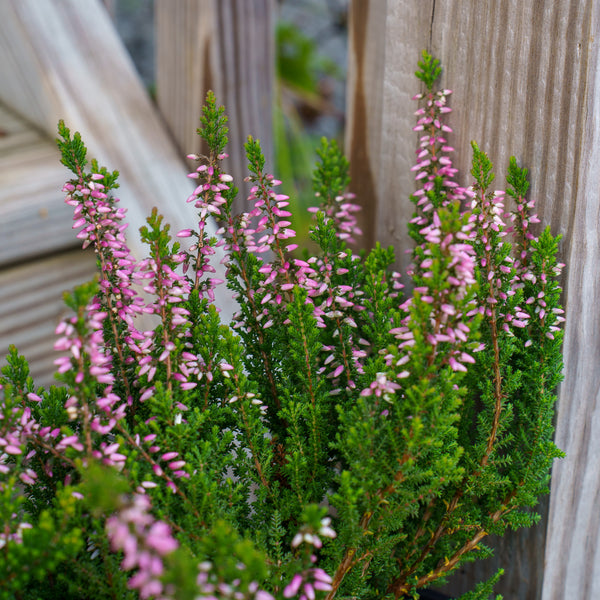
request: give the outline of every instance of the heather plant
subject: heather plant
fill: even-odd
[[[470,187],[458,185],[445,124],[450,90],[433,91],[440,65],[425,53],[417,74],[426,90],[418,95],[415,212],[409,226],[414,245],[411,271],[403,276],[394,271],[394,250],[379,246],[358,255],[351,244],[358,236],[352,198],[348,193],[348,164],[334,143],[322,142],[313,182],[317,201],[311,235],[320,252],[300,258],[290,256],[298,243],[290,226],[289,197],[276,191],[281,182],[267,173],[259,142],[249,137],[246,147],[252,189],[246,214],[231,214],[237,188],[221,167],[227,140],[226,116],[209,93],[198,130],[209,150],[190,177],[197,185],[187,201],[197,209],[198,221],[173,236],[155,210],[140,233],[149,250],[146,258],[138,261],[127,248],[123,210],[114,194],[118,174],[88,162],[81,136],[59,123],[61,160],[74,176],[64,187],[79,239],[96,252],[99,277],[64,296],[72,314],[57,326],[57,387],[36,388],[24,358],[12,347],[0,381],[0,598],[228,598],[243,600],[417,597],[417,590],[441,583],[463,563],[491,555],[484,538],[535,523],[537,498],[548,490],[551,461],[562,454],[552,443],[553,405],[562,367],[558,240],[546,229],[537,237],[530,226],[538,222],[527,194],[527,171],[509,161],[506,192],[493,191],[492,164],[475,143]],[[222,322],[214,301],[216,253],[220,252],[227,269],[227,282],[239,309],[230,324]],[[488,598],[500,572],[462,599]]]

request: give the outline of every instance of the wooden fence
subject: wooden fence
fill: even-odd
[[[406,268],[406,223],[413,211],[408,198],[414,188],[410,168],[415,159],[414,116],[415,66],[423,48],[440,58],[444,67],[442,84],[453,89],[451,124],[455,130],[452,141],[459,152],[458,165],[467,184],[470,139],[475,139],[496,164],[499,188],[511,153],[531,171],[531,196],[537,200],[541,221],[563,236],[560,256],[567,265],[563,281],[568,316],[564,346],[565,380],[561,387],[556,440],[568,456],[554,466],[550,501],[541,507],[545,517],[539,527],[499,541],[497,562],[505,564],[507,574],[499,586],[506,599],[585,600],[600,597],[600,378],[599,267],[600,151],[600,68],[597,36],[600,32],[600,3],[596,0],[355,0],[351,2],[346,149],[352,164],[353,185],[365,207],[366,240],[396,245],[401,268]],[[71,78],[79,56],[97,66],[99,46],[119,69],[127,63],[95,0],[3,0],[0,12],[0,40],[11,38],[10,57],[20,74],[8,91],[2,79],[0,101],[18,110],[28,110],[28,118],[52,136],[57,111],[71,119],[75,128],[88,128],[91,141],[135,182],[151,176],[152,182],[137,191],[139,211],[150,198],[163,197],[161,209],[172,204],[182,169],[165,132],[130,71],[121,69],[141,109],[123,105],[120,118],[115,117],[114,103],[125,96],[114,91],[116,78],[102,79],[102,69],[86,73],[88,78]],[[272,0],[241,0],[156,0],[158,60],[158,101],[172,136],[188,153],[202,98],[209,85],[218,85],[232,115],[233,143],[254,132],[269,144],[272,79]],[[452,594],[495,568],[482,562],[455,579],[449,588]],[[46,59],[61,19],[70,25],[71,39]],[[100,23],[111,44],[94,40],[98,27],[77,35],[75,24]],[[150,164],[173,179],[156,180],[141,166]],[[14,52],[16,30],[26,37],[25,54]],[[239,158],[232,157],[232,170],[238,174]],[[36,74],[24,80],[23,68]],[[6,64],[0,75],[11,74]],[[110,148],[101,144],[114,140]]]
[[[451,124],[455,131],[451,144],[461,151],[457,165],[463,174],[463,183],[468,183],[469,143],[474,138],[494,162],[500,189],[510,154],[531,171],[530,196],[536,199],[542,225],[550,224],[554,233],[562,233],[561,256],[567,267],[563,280],[567,319],[564,346],[565,378],[561,388],[555,440],[568,456],[554,465],[549,515],[535,530],[512,536],[498,548],[507,573],[499,588],[506,598],[555,600],[588,599],[600,597],[600,307],[600,236],[600,111],[599,66],[600,3],[590,0],[419,0],[357,0],[352,4],[351,23],[348,154],[357,159],[352,170],[357,191],[366,191],[369,204],[376,207],[370,221],[372,237],[396,246],[400,252],[409,245],[405,231],[412,209],[407,200],[413,185],[409,169],[414,160],[414,144],[411,132],[415,65],[422,48],[431,51],[443,64],[442,86],[453,88]],[[481,562],[470,575],[476,578],[494,567]]]

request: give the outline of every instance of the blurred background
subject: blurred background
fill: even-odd
[[[121,173],[120,196],[131,221],[129,242],[135,254],[142,255],[136,232],[156,204],[175,230],[187,227],[193,215],[184,201],[190,191],[185,155],[202,150],[195,132],[206,90],[213,89],[230,117],[230,158],[225,165],[239,183],[246,174],[242,145],[248,133],[262,140],[268,169],[284,182],[282,187],[297,206],[294,224],[303,246],[307,239],[310,218],[305,209],[314,204],[311,179],[320,137],[336,138],[343,147],[347,60],[349,0],[181,0],[175,3],[168,0],[9,0],[0,4],[0,314],[0,366],[11,342],[28,358],[37,385],[53,383],[54,328],[64,313],[62,293],[95,274],[95,261],[92,252],[82,252],[73,230],[71,210],[63,203],[62,185],[70,175],[61,164],[54,140],[59,117],[73,130],[80,131],[92,157]],[[229,298],[219,298],[225,316],[233,311]],[[245,191],[243,182],[237,209],[243,211]]]
[[[277,177],[283,181],[283,188],[300,210],[294,211],[295,227],[302,239],[307,240],[310,217],[305,209],[314,203],[310,176],[316,160],[315,149],[323,136],[337,140],[342,148],[346,99],[346,88],[349,0],[279,0],[273,7],[275,20],[274,27],[275,70],[272,133],[273,152],[267,165]],[[104,0],[105,5],[123,42],[135,64],[137,70],[151,96],[156,100],[156,75],[155,0]],[[251,130],[245,133],[256,135]]]

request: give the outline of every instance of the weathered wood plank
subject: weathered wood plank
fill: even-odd
[[[377,206],[376,237],[402,250],[411,245],[403,233],[413,210],[406,197],[415,189],[407,171],[414,160],[411,95],[415,89],[414,70],[422,48],[427,48],[441,60],[445,69],[441,84],[453,88],[451,124],[457,132],[450,140],[461,151],[455,164],[462,170],[464,184],[470,160],[469,141],[475,138],[497,166],[499,188],[504,187],[502,174],[512,153],[531,171],[531,196],[536,199],[543,224],[551,224],[553,231],[564,235],[560,253],[569,265],[564,279],[568,316],[564,346],[565,380],[561,388],[556,437],[558,445],[567,452],[567,458],[555,464],[547,532],[544,525],[500,546],[499,554],[509,558],[507,573],[499,589],[508,598],[556,600],[567,598],[595,598],[600,592],[599,522],[596,498],[600,491],[600,469],[595,458],[600,451],[598,412],[600,381],[600,314],[595,305],[598,294],[600,184],[599,139],[598,44],[595,35],[600,24],[599,3],[593,0],[575,0],[557,3],[551,0],[454,0],[416,3],[407,0],[386,4],[385,34],[369,40],[372,55],[385,52],[384,82],[371,86],[375,94],[383,94],[381,133],[372,133],[369,140],[381,139],[377,146],[369,146],[368,164],[380,164],[375,192]],[[382,98],[370,98],[367,113],[376,109]],[[527,573],[510,565],[528,564]]]
[[[185,200],[193,188],[186,176],[186,168],[148,96],[102,4],[97,0],[6,0],[0,4],[0,80],[7,83],[0,86],[0,100],[53,138],[59,118],[63,118],[72,129],[81,131],[91,153],[110,168],[119,168],[120,174],[122,203],[129,209],[130,230],[129,243],[138,257],[144,253],[136,233],[153,206],[157,205],[175,231],[195,223],[195,211]],[[227,291],[223,291],[218,301],[226,313],[232,309]]]
[[[71,289],[75,286],[91,279],[95,271],[95,257],[93,253],[75,250],[47,259],[43,259],[24,265],[0,271],[0,366],[5,364],[4,358],[10,344],[14,344],[22,355],[28,359],[36,385],[48,385],[54,383],[53,374],[55,370],[53,360],[59,356],[52,350],[56,337],[54,331],[60,319],[68,313],[62,301],[62,293]]]
[[[599,202],[597,187],[600,175],[593,149],[598,140],[597,105],[597,44],[592,37],[598,26],[598,3],[586,0],[561,3],[531,0],[524,2],[459,2],[437,3],[433,24],[433,52],[441,57],[446,69],[444,81],[456,89],[454,121],[457,130],[456,147],[465,148],[471,139],[477,139],[501,172],[506,166],[510,155],[515,153],[519,162],[531,169],[531,197],[536,198],[542,223],[551,225],[554,232],[565,234],[560,253],[569,267],[564,281],[568,318],[564,345],[565,375],[558,412],[556,442],[568,455],[554,466],[551,507],[547,528],[545,557],[542,552],[543,528],[520,534],[529,538],[524,558],[530,565],[529,578],[518,579],[508,571],[513,580],[510,597],[555,599],[595,597],[600,591],[597,504],[594,500],[600,489],[600,473],[593,458],[600,450],[593,417],[598,405],[600,320],[595,308],[600,254],[598,246]],[[463,154],[457,165],[466,173],[468,157]]]
[[[360,243],[368,248],[373,246],[375,239],[375,224],[377,205],[373,200],[380,197],[379,159],[376,154],[381,146],[384,71],[385,65],[385,47],[372,41],[377,40],[385,40],[386,22],[386,0],[366,0],[362,2],[354,2],[350,5],[348,22],[349,38],[347,87],[346,92],[346,108],[347,118],[345,132],[345,152],[350,162],[351,191],[356,194],[356,200],[362,208],[359,216],[363,237]]]
[[[165,0],[156,0],[155,8],[156,28],[157,100],[161,112],[183,154],[202,152],[201,140],[196,134],[202,105],[208,89],[214,90],[219,104],[225,105],[229,121],[229,158],[225,166],[237,182],[242,182],[247,173],[243,145],[248,135],[260,139],[267,161],[267,168],[273,167],[272,132],[272,111],[274,76],[274,0],[182,0],[176,3]]]
[[[155,1],[156,81],[157,104],[182,154],[201,153],[201,141],[196,132],[199,122],[200,112],[207,91],[214,87],[214,75],[218,68],[214,46],[216,11],[213,0],[183,0],[175,4],[164,0]]]
[[[351,160],[352,189],[363,206],[366,245],[371,245],[375,239],[405,250],[409,244],[405,226],[413,210],[408,196],[414,191],[414,182],[409,169],[414,164],[416,143],[413,134],[415,102],[410,101],[416,89],[414,73],[421,47],[428,42],[428,38],[433,0],[424,0],[420,2],[387,2],[383,0],[353,1],[350,15],[349,74],[347,97],[348,126],[346,151]],[[410,260],[403,251],[398,251],[397,258],[399,267],[405,272]]]
[[[79,245],[72,230],[72,209],[64,204],[64,196],[61,191],[66,171],[58,161],[56,145],[36,131],[0,104],[0,128],[7,133],[0,140],[0,268],[16,263],[32,259],[37,256],[73,248]]]

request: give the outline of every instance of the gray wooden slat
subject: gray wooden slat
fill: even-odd
[[[42,137],[39,132],[12,111],[11,111],[0,102],[0,156],[6,156],[15,150],[23,146],[29,146],[39,141]]]
[[[564,233],[560,254],[568,266],[564,277],[567,318],[564,348],[565,376],[558,409],[556,441],[568,456],[554,465],[549,518],[544,525],[500,544],[497,550],[508,570],[498,589],[508,598],[555,600],[597,597],[600,592],[600,520],[597,499],[600,494],[600,423],[597,417],[600,402],[600,312],[597,307],[600,253],[598,234],[600,222],[600,142],[598,66],[599,1],[589,0],[554,1],[550,0],[448,0],[444,2],[400,0],[386,3],[385,28],[366,42],[372,59],[369,65],[377,69],[377,56],[385,55],[382,80],[373,83],[365,111],[368,116],[382,106],[380,130],[369,134],[366,161],[377,183],[373,186],[376,206],[375,238],[397,247],[401,268],[407,266],[402,251],[410,246],[405,227],[413,212],[407,198],[415,187],[408,170],[415,160],[411,95],[416,91],[414,72],[423,47],[441,59],[444,70],[441,86],[452,87],[450,123],[456,133],[450,137],[451,144],[460,150],[455,160],[467,184],[470,158],[469,142],[475,138],[497,167],[497,188],[504,188],[503,174],[511,153],[531,171],[531,197],[536,199],[543,224],[551,224],[554,233]],[[481,564],[471,571],[471,581],[494,571],[494,564]]]
[[[77,246],[78,242],[72,229],[72,209],[64,204],[64,194],[60,191],[69,172],[60,164],[58,149],[54,143],[0,105],[0,126],[7,134],[0,139],[0,268],[31,259],[41,254],[52,253]]]
[[[54,331],[60,319],[69,313],[63,303],[62,294],[75,286],[91,279],[96,271],[96,263],[94,253],[80,250],[73,251],[47,259],[0,271],[0,365],[5,365],[5,358],[9,345],[14,344],[29,361],[32,374],[37,385],[48,385],[54,382],[53,375],[54,369],[53,360],[59,356],[52,348],[56,338]]]
[[[106,11],[99,0],[6,0],[0,3],[0,73],[0,100],[52,139],[56,136],[56,124],[61,117],[73,131],[79,130],[89,149],[89,156],[121,173],[119,196],[128,211],[130,225],[128,241],[133,253],[140,257],[146,253],[137,233],[155,205],[176,232],[197,222],[196,210],[185,201],[193,187],[184,164],[135,70],[130,58],[117,35]],[[220,289],[216,295],[225,315],[231,315],[233,304],[229,292]],[[220,249],[214,265],[219,274],[223,276],[223,267],[217,263],[223,254]]]

